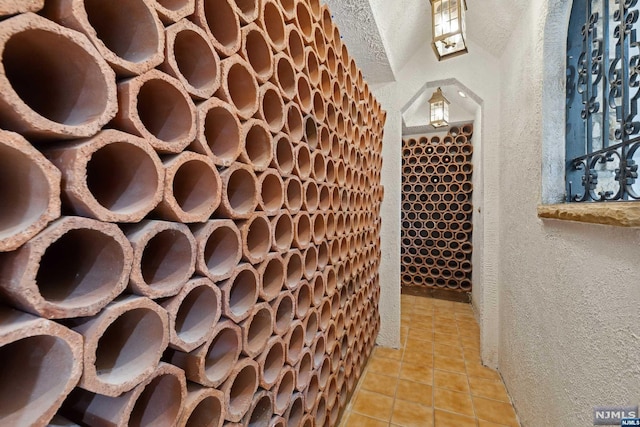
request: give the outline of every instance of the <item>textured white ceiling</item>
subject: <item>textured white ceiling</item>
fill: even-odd
[[[370,84],[393,81],[395,76],[422,45],[431,43],[431,8],[429,0],[325,0],[334,14],[334,20],[338,26],[351,54],[356,60]],[[467,35],[470,43],[477,45],[497,57],[501,56],[513,30],[517,24],[529,0],[467,0]]]
[[[369,0],[325,0],[332,13],[334,23],[338,26],[343,40],[347,45],[350,54],[361,69],[366,80],[370,83],[381,83],[395,80],[394,74],[389,62],[389,58],[375,19]]]

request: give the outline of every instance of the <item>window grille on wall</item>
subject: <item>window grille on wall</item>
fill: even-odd
[[[640,121],[638,114],[638,99],[640,95],[640,44],[637,38],[639,23],[638,0],[575,0],[573,4],[567,38],[566,180],[567,200],[571,202],[640,200],[640,182],[637,178],[640,159]]]

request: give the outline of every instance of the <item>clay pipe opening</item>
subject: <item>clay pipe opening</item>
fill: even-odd
[[[274,317],[272,309],[268,303],[261,303],[254,306],[248,318],[241,323],[241,327],[243,338],[243,346],[242,353],[254,359],[265,350],[267,343],[273,332],[273,323]]]
[[[252,398],[258,387],[259,382],[258,365],[254,360],[246,358],[240,360],[235,366],[227,381],[221,386],[225,396],[225,401],[226,419],[233,422],[239,422],[250,409],[252,402]]]
[[[295,148],[295,154],[296,166],[295,171],[298,177],[302,180],[307,180],[311,175],[312,166],[311,161],[311,154],[309,149],[307,145],[301,144]]]
[[[302,352],[305,346],[305,328],[301,321],[298,320],[293,322],[284,340],[287,347],[286,358],[287,356],[287,363],[292,366],[296,365],[299,361],[302,355]]]
[[[244,263],[238,265],[234,270],[233,275],[228,279],[219,285],[222,291],[223,297],[223,314],[227,317],[235,322],[240,322],[247,318],[251,313],[251,311],[258,299],[259,278],[256,270],[249,264]]]
[[[170,338],[169,347],[186,352],[194,350],[206,341],[213,327],[219,321],[221,314],[222,298],[220,289],[207,278],[195,278],[185,284],[178,295],[163,302],[162,306],[166,309],[169,315],[169,327]]]
[[[295,176],[291,176],[286,180],[285,185],[285,205],[287,209],[292,214],[298,213],[302,207],[303,203],[303,188],[301,182],[299,178]]]
[[[310,280],[310,284],[312,285],[313,293],[313,304],[316,308],[321,305],[324,299],[326,289],[325,278],[321,269],[313,274]],[[329,297],[325,300],[330,303]]]
[[[198,130],[196,139],[191,146],[193,150],[210,156],[216,165],[225,166],[231,165],[238,157],[242,149],[241,132],[241,124],[234,107],[227,103],[216,98],[211,98],[198,106]]]
[[[322,213],[326,214],[329,210],[331,206],[331,197],[330,188],[328,185],[322,184],[319,188],[319,203],[318,207]],[[329,163],[328,166],[333,163]]]
[[[105,3],[97,1],[78,0],[68,1],[55,0],[49,3],[42,13],[47,17],[65,26],[81,32],[89,37],[100,53],[110,64],[118,74],[125,76],[137,75],[148,71],[160,64],[163,59],[165,38],[164,37],[164,28],[151,1],[141,0],[127,3],[127,8],[112,2]]]
[[[273,169],[268,169],[258,176],[258,183],[260,190],[258,194],[258,204],[260,209],[270,216],[277,215],[284,204],[284,183],[277,170]]]
[[[258,0],[234,0],[236,5],[236,11],[241,21],[245,24],[250,24],[258,18],[260,10],[259,11],[260,1]]]
[[[46,425],[78,381],[82,372],[82,337],[57,323],[3,307],[0,311],[0,361],[3,371],[3,385],[0,391],[0,417],[4,424],[13,426]]]
[[[251,426],[266,426],[271,427],[271,423],[273,414],[273,397],[271,391],[261,390],[253,396],[252,402],[250,408],[243,419],[244,425]]]
[[[320,245],[324,240],[326,233],[325,216],[321,213],[317,213],[312,217],[313,225],[312,232],[313,240],[316,245]]]
[[[59,170],[50,163],[26,140],[18,134],[0,130],[0,182],[12,183],[3,187],[1,198],[4,202],[0,208],[0,252],[15,250],[39,232],[51,221],[60,216],[60,190],[61,174]]]
[[[81,319],[69,321],[74,330],[84,336],[84,372],[79,384],[83,389],[104,395],[115,397],[130,390],[149,377],[157,368],[160,358],[168,343],[169,338],[167,313],[164,309],[147,298],[135,296],[125,296],[116,299],[97,315],[89,319]]]
[[[317,250],[315,246],[311,245],[307,249],[304,253],[304,275],[306,279],[311,280],[316,272],[317,267],[318,263],[317,254]]]
[[[296,102],[300,107],[302,111],[308,114],[312,111],[313,104],[312,95],[312,91],[311,86],[308,78],[304,74],[300,73],[296,79],[296,89],[294,98]]]
[[[289,291],[283,291],[271,304],[275,316],[274,329],[274,333],[280,336],[285,335],[289,330],[294,317],[294,312],[295,302],[292,295]]]
[[[300,359],[295,367],[297,374],[296,390],[303,392],[307,387],[311,378],[313,367],[313,359],[310,348],[305,348],[301,353]]]
[[[198,251],[196,262],[196,271],[215,282],[229,278],[240,261],[242,256],[242,246],[241,235],[239,230],[234,222],[230,220],[211,220],[204,224],[193,226],[192,230],[197,243]]]
[[[268,254],[271,247],[271,224],[266,214],[261,213],[257,213],[252,215],[249,219],[238,223],[238,227],[241,233],[243,249],[243,259],[255,265],[263,261]]]
[[[46,138],[65,139],[76,137],[87,137],[95,135],[117,112],[115,74],[85,36],[33,14],[28,13],[5,20],[0,27],[0,34],[3,40],[0,44],[3,72],[0,78],[0,112],[0,122],[3,128],[19,132],[27,137],[39,139]],[[51,96],[51,89],[56,88],[57,96]]]
[[[108,222],[138,222],[150,212],[162,199],[162,183],[164,179],[164,169],[155,151],[141,138],[113,130],[105,130],[92,138],[59,146],[45,151],[45,155],[61,170],[64,181],[63,189],[67,201],[74,213]]]
[[[4,297],[23,310],[49,318],[64,318],[94,315],[124,290],[131,270],[132,249],[125,236],[116,225],[78,217],[62,217],[16,251],[4,255],[0,277],[2,284],[1,291]]]
[[[189,380],[207,387],[219,387],[228,377],[236,364],[241,351],[242,341],[241,332],[239,326],[229,320],[221,320],[211,329],[206,342],[201,346],[189,353],[169,349],[164,359],[184,370]]]
[[[293,241],[293,220],[290,214],[287,211],[283,211],[272,219],[272,249],[280,253],[283,253],[289,250]]]
[[[221,56],[227,57],[231,56],[240,49],[241,43],[240,21],[232,0],[196,0],[195,14],[193,15],[192,20],[207,32],[212,43]]]
[[[178,293],[194,272],[197,252],[196,242],[187,225],[170,222],[147,220],[126,229],[127,236],[133,248],[133,265],[128,287],[134,293],[154,299],[173,296]]]
[[[221,99],[234,105],[240,118],[245,120],[250,118],[255,114],[258,109],[258,86],[254,72],[249,64],[244,60],[239,57],[234,56],[221,61],[222,84],[215,94]]]
[[[286,279],[285,284],[289,290],[294,290],[298,286],[301,279],[303,275],[303,264],[301,255],[298,250],[292,250],[287,253],[284,260],[286,267]]]
[[[271,47],[268,42],[266,33],[257,25],[252,23],[242,28],[242,44],[241,55],[251,66],[259,83],[265,83],[273,76],[274,61]],[[257,0],[252,1],[257,3]]]
[[[312,301],[312,291],[309,283],[305,280],[300,283],[295,291],[294,296],[296,299],[296,317],[299,319],[304,319],[309,311],[311,307]]]
[[[271,80],[275,85],[279,87],[284,97],[288,100],[293,100],[296,94],[296,75],[293,62],[287,55],[280,53],[274,57],[274,73]]]
[[[273,140],[270,132],[265,122],[257,119],[250,119],[244,123],[242,130],[242,136],[241,138],[244,142],[240,156],[241,161],[250,165],[254,171],[264,171],[271,164],[273,156]]]
[[[294,144],[296,144],[302,140],[303,134],[303,120],[302,113],[298,105],[291,101],[287,106],[287,118],[285,124],[285,130],[288,134]]]
[[[303,419],[305,415],[304,402],[304,397],[303,393],[295,393],[291,398],[291,402],[285,416],[288,426],[304,426]]]
[[[320,62],[324,62],[326,58],[326,47],[327,49],[325,37],[322,28],[318,25],[314,25],[314,43],[315,51],[317,52],[318,58]]]
[[[158,151],[164,153],[179,153],[196,137],[196,108],[188,93],[177,79],[157,70],[152,70],[140,76],[120,82],[118,86],[118,92],[119,110],[113,122],[117,128],[144,138]],[[172,105],[171,111],[166,111],[166,105]]]
[[[321,182],[325,181],[326,177],[326,172],[327,170],[324,155],[319,151],[315,151],[312,157],[312,173],[313,177],[317,182]]]
[[[306,211],[310,213],[314,213],[317,209],[319,204],[319,198],[318,187],[315,181],[307,180],[303,186],[304,197],[303,200],[303,207]]]
[[[292,24],[287,24],[287,30],[288,38],[287,53],[292,60],[295,68],[298,72],[302,72],[306,64],[305,61],[305,45],[299,30],[296,26]]]
[[[151,375],[138,384],[134,389],[120,396],[109,396],[90,393],[79,388],[74,391],[65,402],[62,412],[70,419],[83,425],[86,419],[102,420],[109,425],[121,425],[154,426],[168,427],[175,426],[182,411],[186,392],[186,383],[184,372],[175,366],[161,362]]]
[[[165,59],[160,68],[167,73],[178,79],[192,97],[203,100],[209,99],[220,86],[220,59],[214,47],[204,30],[186,19],[167,28],[166,33]]]
[[[271,45],[276,52],[282,51],[285,47],[287,43],[286,36],[285,24],[281,9],[274,0],[264,0],[261,13],[258,19],[261,26],[266,32]]]
[[[272,253],[266,258],[258,268],[258,272],[260,276],[260,287],[259,294],[261,299],[268,302],[277,298],[282,289],[284,284],[285,268],[282,258],[279,254]]]
[[[306,249],[310,245],[312,238],[312,228],[310,216],[307,212],[302,211],[297,214],[294,218],[294,237],[293,242],[294,246],[300,249]]]
[[[243,164],[235,163],[220,174],[223,186],[223,195],[221,204],[219,209],[222,214],[234,219],[247,219],[255,210],[258,203],[257,191],[257,178],[251,168]]]
[[[290,176],[294,169],[295,164],[294,153],[294,149],[290,139],[286,134],[280,133],[274,137],[274,142],[273,146],[274,150],[274,155],[272,161],[272,166],[276,168],[281,176],[285,178]]]
[[[295,372],[293,368],[289,366],[285,366],[281,371],[278,380],[273,389],[274,397],[274,411],[276,414],[283,415],[289,406],[292,399],[292,396],[295,390]],[[286,424],[289,425],[298,425],[296,424]]]
[[[305,346],[311,346],[315,340],[316,334],[319,330],[318,315],[315,309],[311,309],[307,315],[303,323],[305,328]]]
[[[195,384],[187,383],[187,393],[183,411],[177,426],[182,427],[200,426],[203,427],[222,427],[224,420],[224,414],[223,409],[224,395],[218,390],[207,388],[203,388]]]
[[[217,169],[211,159],[203,155],[186,151],[178,155],[167,159],[164,163],[165,169],[164,198],[155,211],[161,216],[169,220],[189,223],[206,221],[220,205],[222,185]]]
[[[313,19],[311,15],[309,8],[305,2],[299,1],[296,5],[296,13],[295,20],[296,24],[300,30],[303,37],[306,43],[311,44],[313,40]]]
[[[281,7],[282,13],[288,23],[294,20],[295,16],[295,8],[296,0],[279,0],[279,3]]]
[[[267,390],[272,388],[278,381],[285,364],[285,354],[286,350],[284,342],[281,337],[275,336],[270,338],[263,352],[258,359],[258,364],[260,368],[260,386]]]
[[[261,86],[258,94],[259,98],[259,108],[256,114],[256,117],[263,120],[269,128],[270,131],[275,134],[281,131],[284,125],[285,118],[284,113],[285,106],[279,89],[270,82],[266,82]]]

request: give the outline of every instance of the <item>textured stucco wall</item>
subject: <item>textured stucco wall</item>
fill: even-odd
[[[638,278],[640,254],[640,230],[537,219],[536,208],[541,201],[557,201],[562,192],[561,170],[564,135],[564,47],[570,0],[533,0],[530,4],[501,60],[502,73],[501,103],[500,222],[500,340],[499,367],[524,426],[592,426],[592,406],[638,404],[640,396],[640,285]]]
[[[372,86],[372,91],[387,112],[387,118],[384,130],[383,145],[383,166],[381,174],[381,181],[385,191],[384,198],[381,208],[382,226],[381,231],[381,242],[382,258],[380,268],[381,295],[379,307],[381,318],[381,327],[377,341],[379,345],[396,348],[400,346],[400,285],[401,201],[401,176],[402,160],[401,155],[402,125],[400,112],[391,108],[396,88],[396,83]]]

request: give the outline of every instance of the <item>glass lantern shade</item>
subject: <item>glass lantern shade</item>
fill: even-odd
[[[468,52],[466,44],[466,26],[465,22],[466,0],[430,0],[432,7],[432,27],[433,39],[432,46],[439,61],[440,60],[463,54]]]
[[[434,93],[429,101],[430,107],[430,125],[436,128],[448,126],[449,122],[449,106],[450,102],[445,98],[440,88],[438,88]]]

